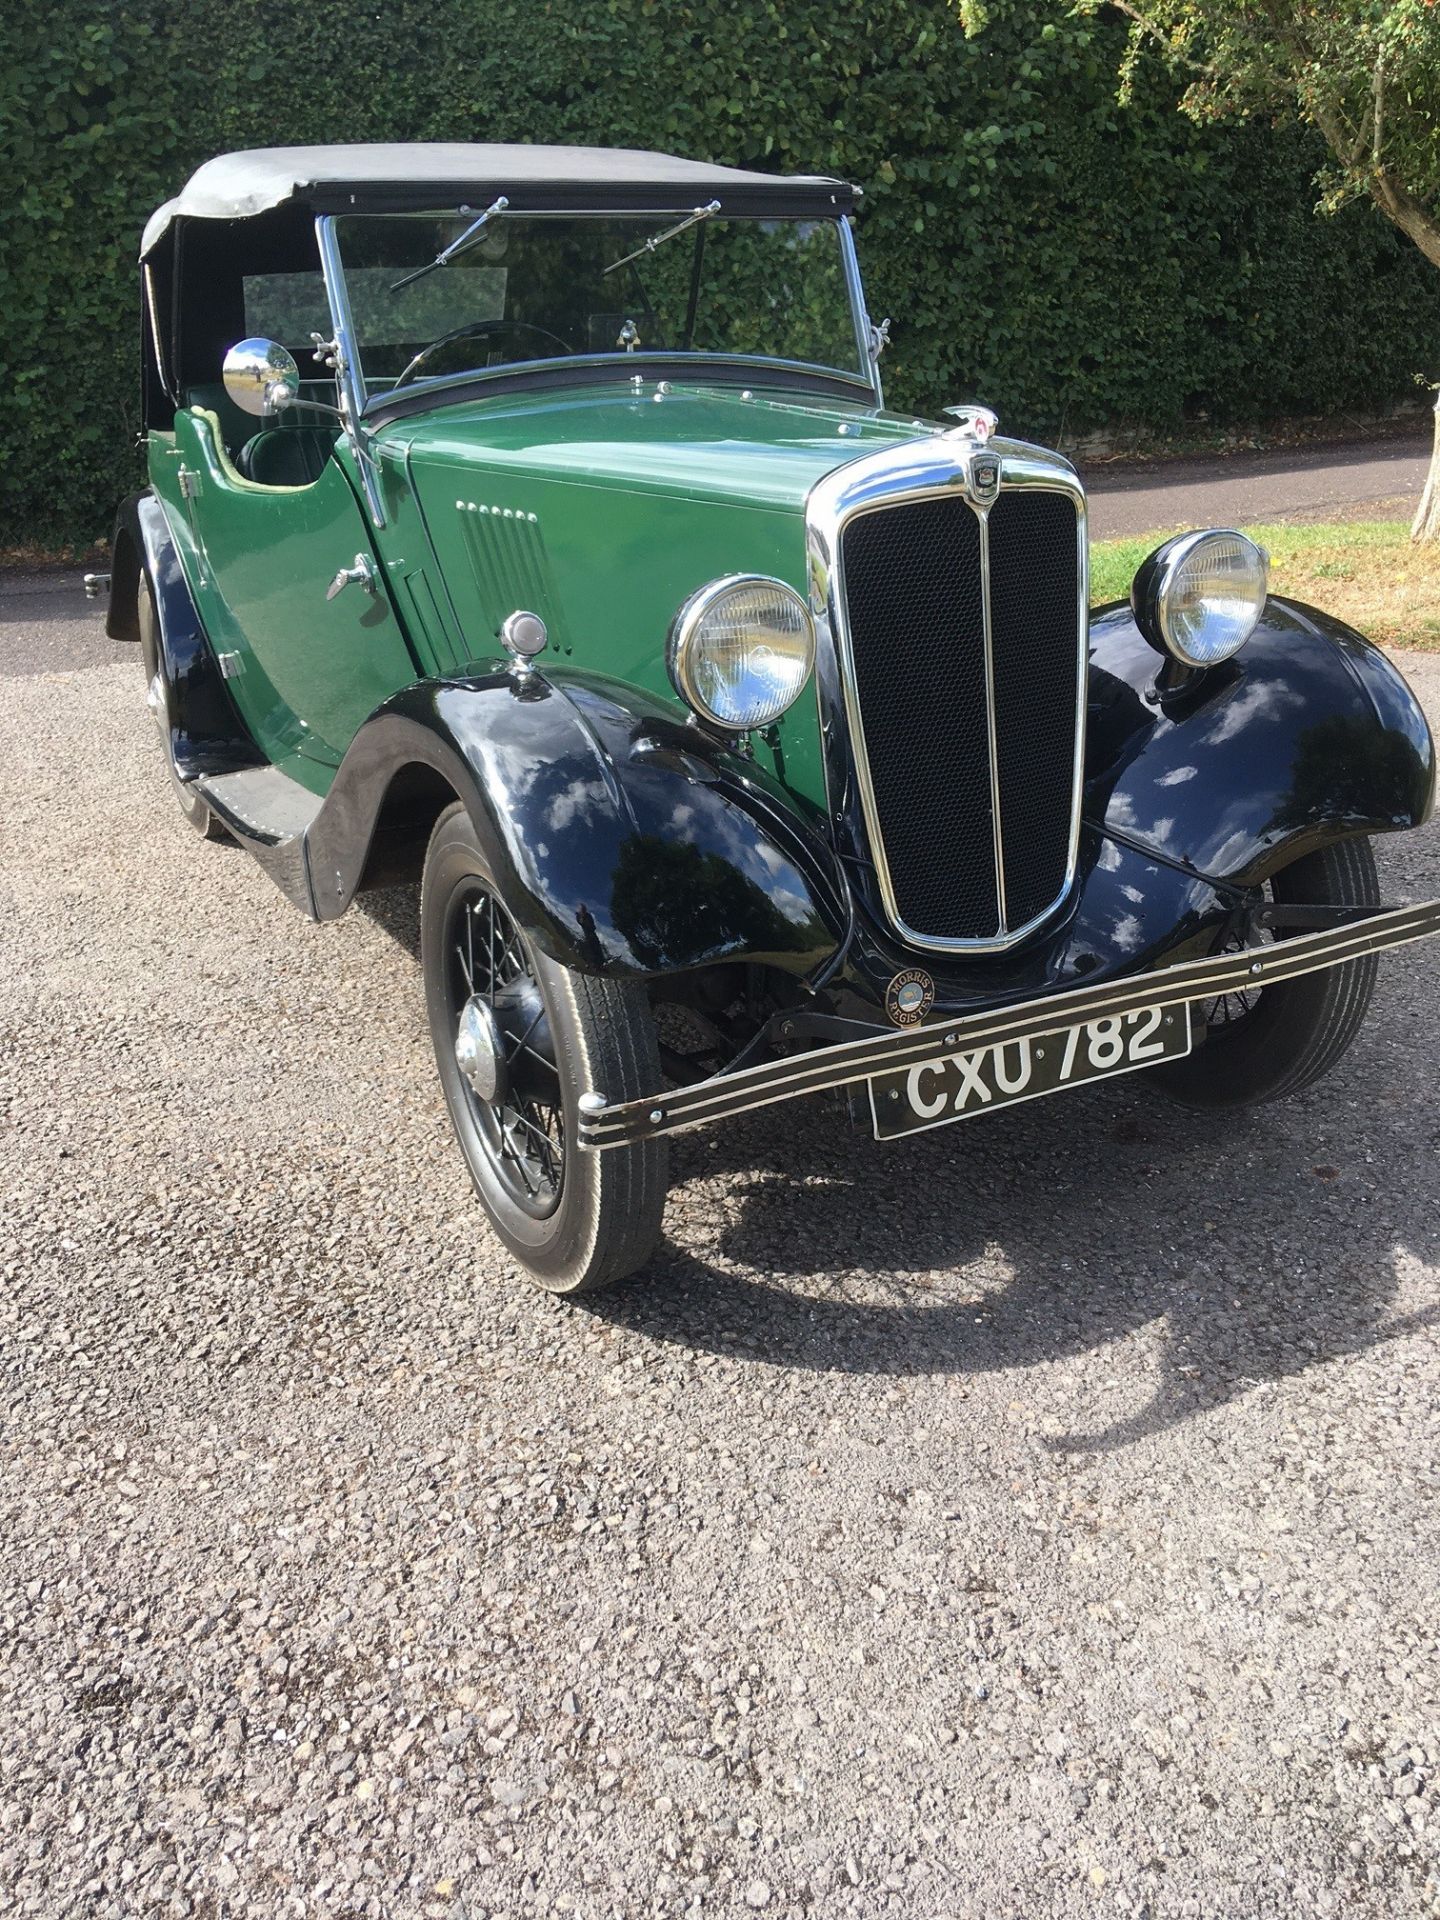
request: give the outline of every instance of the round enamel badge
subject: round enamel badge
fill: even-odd
[[[886,1010],[891,1020],[900,1027],[908,1027],[921,1023],[934,1005],[935,989],[933,979],[923,969],[907,969],[895,975],[888,985],[885,998]]]

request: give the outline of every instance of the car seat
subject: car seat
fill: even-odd
[[[235,458],[236,469],[244,477],[258,484],[283,487],[309,486],[320,477],[338,438],[335,428],[326,427],[265,428],[251,437],[240,449]]]

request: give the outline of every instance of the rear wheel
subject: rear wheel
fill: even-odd
[[[1355,1039],[1368,1010],[1378,969],[1377,956],[1370,955],[1280,985],[1220,996],[1202,1006],[1206,1037],[1191,1056],[1153,1069],[1147,1078],[1181,1104],[1202,1108],[1244,1108],[1287,1096],[1316,1081],[1336,1064]],[[1274,876],[1269,888],[1276,903],[1363,907],[1379,905],[1378,877],[1369,841],[1352,838],[1303,857]]]
[[[456,803],[436,823],[427,853],[421,899],[421,953],[432,1042],[451,1118],[479,1196],[500,1239],[540,1285],[559,1294],[592,1291],[622,1279],[644,1264],[658,1242],[667,1181],[667,1149],[658,1141],[599,1152],[576,1146],[579,1095],[597,1089],[612,1101],[652,1094],[662,1085],[657,1038],[646,994],[639,984],[569,972],[531,946],[506,908],[464,807]]]
[[[150,582],[142,570],[138,591],[137,624],[149,706],[156,723],[167,772],[181,812],[192,827],[206,839],[215,841],[228,839],[229,835],[200,795],[190,786],[180,780],[173,763],[167,727],[163,677],[160,660],[159,625]]]

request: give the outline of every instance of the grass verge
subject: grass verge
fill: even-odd
[[[1407,521],[1380,521],[1339,524],[1258,525],[1243,529],[1271,554],[1271,590],[1333,614],[1384,645],[1440,651],[1440,542],[1412,544]],[[1094,605],[1127,597],[1135,568],[1167,536],[1163,530],[1142,537],[1094,543],[1091,555],[1091,597]]]

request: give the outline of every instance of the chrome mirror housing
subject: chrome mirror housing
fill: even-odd
[[[222,370],[223,384],[230,399],[245,412],[262,417],[278,412],[293,404],[299,396],[300,377],[295,359],[283,345],[263,338],[249,338],[236,344],[226,354]]]

